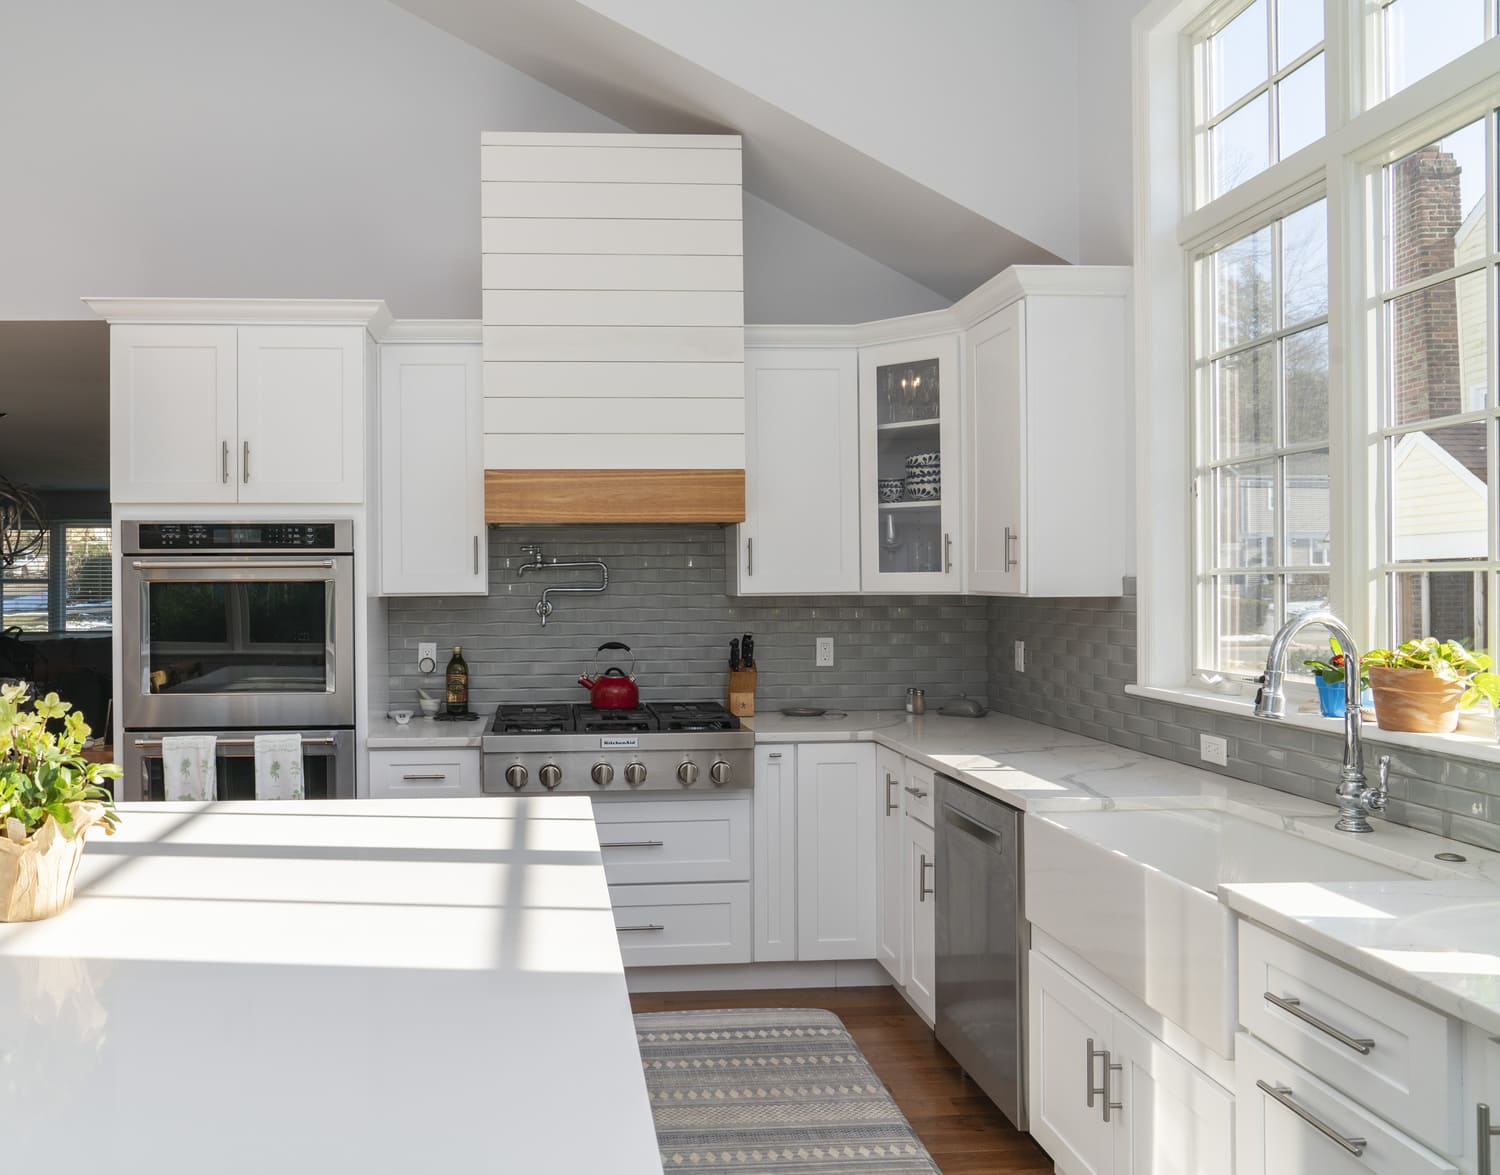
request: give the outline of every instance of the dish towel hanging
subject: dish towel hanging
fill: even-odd
[[[259,734],[255,738],[255,794],[257,800],[302,800],[304,796],[302,745],[301,735],[294,733]]]
[[[169,801],[212,801],[216,799],[216,737],[212,735],[163,736],[162,743],[164,798]]]

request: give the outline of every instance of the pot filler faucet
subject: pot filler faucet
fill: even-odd
[[[1388,796],[1389,756],[1382,756],[1379,765],[1379,783],[1377,787],[1368,786],[1364,775],[1361,736],[1360,654],[1354,637],[1346,625],[1329,611],[1314,611],[1286,623],[1273,638],[1253,711],[1258,718],[1284,719],[1286,712],[1286,699],[1283,690],[1284,667],[1292,639],[1305,628],[1319,624],[1332,632],[1342,643],[1345,659],[1345,686],[1346,700],[1343,762],[1337,793],[1339,811],[1335,829],[1362,834],[1374,831],[1365,814],[1384,810]]]
[[[585,568],[598,570],[601,574],[601,581],[598,585],[582,586],[549,586],[544,589],[535,609],[544,627],[554,608],[550,596],[555,593],[598,593],[606,590],[609,583],[609,573],[607,565],[601,561],[561,561],[555,558],[549,561],[544,558],[542,545],[522,545],[520,549],[531,556],[531,560],[515,569],[519,577],[530,571]]]

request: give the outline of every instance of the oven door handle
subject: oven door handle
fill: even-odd
[[[255,745],[255,738],[216,738],[216,746],[246,747]],[[337,746],[337,739],[329,736],[318,736],[316,737],[303,737],[301,741],[303,746]],[[145,739],[137,738],[133,740],[135,747],[143,749],[148,748],[161,748],[163,739]]]
[[[319,568],[334,569],[337,565],[333,559],[279,560],[265,560],[252,558],[238,561],[203,559],[133,560],[130,567],[135,570],[194,570],[207,569],[237,571],[269,569],[286,569]]]

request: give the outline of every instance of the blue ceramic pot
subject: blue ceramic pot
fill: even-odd
[[[1346,682],[1326,683],[1320,674],[1315,676],[1319,697],[1321,714],[1326,717],[1344,717],[1346,712]],[[1368,687],[1362,692],[1361,703],[1362,707],[1373,707],[1373,697]]]

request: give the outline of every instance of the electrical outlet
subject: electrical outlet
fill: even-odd
[[[1227,766],[1227,738],[1206,734],[1200,734],[1200,757],[1203,761],[1220,766]]]
[[[1025,673],[1025,646],[1023,641],[1016,640],[1013,647],[1014,665],[1015,671],[1019,673]]]
[[[427,672],[436,672],[436,642],[419,642],[418,649],[418,672],[424,672],[424,661],[431,660],[434,668]]]
[[[816,652],[815,663],[817,667],[832,667],[834,663],[834,639],[830,637],[818,637],[816,641]]]

